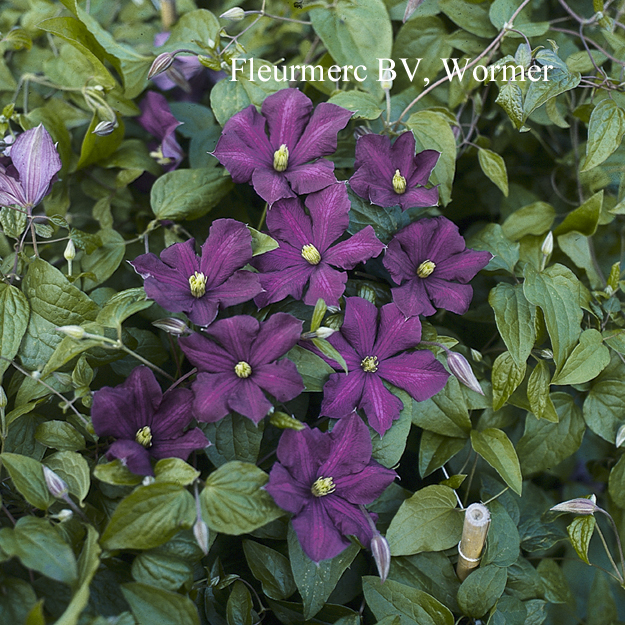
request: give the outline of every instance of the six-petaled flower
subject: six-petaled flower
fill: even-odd
[[[427,316],[435,314],[437,307],[459,314],[466,314],[473,295],[472,287],[467,284],[492,258],[491,252],[468,249],[455,224],[443,216],[412,223],[395,235],[389,244],[383,262],[398,287],[392,289],[393,300],[407,317],[422,314]]]
[[[314,305],[320,297],[329,305],[337,307],[339,297],[343,294],[348,275],[333,268],[352,269],[359,263],[380,254],[385,247],[376,237],[372,227],[368,226],[346,240],[335,243],[345,232],[348,226],[350,204],[345,185],[337,183],[321,191],[308,195],[305,201],[309,216],[305,211],[301,201],[294,199],[279,200],[267,214],[267,225],[271,236],[278,240],[280,247],[257,257],[254,263],[261,273],[260,280],[264,291],[255,297],[256,305],[263,307],[291,295],[300,300],[307,284],[308,288],[303,297],[304,304]]]
[[[280,507],[293,514],[292,524],[304,551],[309,558],[316,562],[334,557],[351,544],[347,536],[353,535],[364,545],[369,545],[373,537],[373,530],[364,510],[360,507],[371,503],[378,498],[396,477],[395,471],[384,467],[372,459],[372,444],[368,429],[357,414],[338,422],[332,431],[324,433],[317,429],[287,430],[282,434],[277,450],[278,461],[271,470],[269,483],[265,487]]]
[[[190,389],[176,388],[163,393],[151,370],[143,365],[134,369],[125,382],[116,387],[104,387],[95,392],[91,413],[94,430],[99,437],[113,436],[117,439],[111,446],[106,455],[109,460],[117,458],[132,472],[142,475],[153,475],[150,458],[158,459],[174,457],[186,460],[192,451],[205,448],[209,443],[199,427],[185,431],[192,421],[193,394]]]
[[[399,205],[404,210],[414,207],[426,207],[435,206],[438,202],[438,189],[425,187],[441,153],[434,150],[425,150],[415,155],[415,138],[410,130],[399,136],[393,145],[387,135],[366,134],[358,139],[356,146],[355,172],[349,181],[354,192],[374,204],[384,207]]]
[[[304,389],[302,379],[294,363],[287,359],[281,359],[299,340],[303,323],[287,313],[276,313],[263,323],[250,316],[242,315],[216,321],[203,333],[181,338],[179,342],[182,350],[191,363],[198,367],[199,372],[192,388],[195,394],[194,410],[198,419],[207,422],[217,421],[233,411],[243,415],[258,423],[273,406],[262,391],[267,392],[282,403],[299,395]],[[210,336],[213,341],[202,334]]]
[[[152,253],[139,256],[130,263],[145,280],[144,287],[147,295],[168,311],[185,312],[193,323],[204,326],[210,324],[215,318],[219,309],[250,300],[262,290],[256,273],[240,269],[252,259],[251,236],[247,227],[238,221],[230,219],[217,219],[211,226],[208,238],[202,247],[202,254],[199,258],[195,252],[193,239],[172,245],[161,252],[160,259]]]
[[[337,149],[337,133],[346,126],[353,113],[343,108],[329,103],[321,103],[314,110],[309,98],[296,89],[283,89],[269,96],[263,102],[260,114],[252,104],[233,116],[227,121],[213,154],[229,171],[235,183],[251,183],[258,195],[271,205],[277,200],[318,191],[336,182],[333,162],[320,157],[332,154]],[[268,137],[265,129],[268,125]]]

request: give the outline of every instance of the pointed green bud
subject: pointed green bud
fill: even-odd
[[[44,478],[49,491],[55,498],[63,498],[69,493],[68,487],[65,481],[53,471],[43,464]]]
[[[219,17],[222,19],[226,19],[232,21],[241,21],[245,16],[245,11],[240,7],[236,6],[223,13]]]
[[[380,577],[381,583],[383,583],[387,578],[390,569],[391,559],[391,554],[388,542],[381,534],[377,533],[371,541],[371,549]]]

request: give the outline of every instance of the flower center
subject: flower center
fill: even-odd
[[[273,165],[274,171],[282,172],[286,170],[288,165],[289,153],[288,147],[284,144],[282,144],[279,149],[274,152]]]
[[[244,361],[240,361],[235,365],[234,370],[236,374],[239,378],[248,378],[252,373],[252,368],[248,363]]]
[[[311,488],[312,494],[316,497],[321,497],[329,494],[335,492],[335,485],[332,477],[319,477],[313,484]]]
[[[378,368],[378,358],[375,356],[366,356],[361,362],[361,368],[366,372],[376,372]]]
[[[405,193],[406,189],[406,179],[401,174],[399,169],[396,169],[395,173],[392,180],[393,188],[397,194],[401,194]]]
[[[435,263],[428,259],[420,264],[417,270],[417,275],[421,278],[425,278],[431,275],[436,267]]]
[[[321,260],[321,256],[319,252],[316,247],[312,244],[308,244],[303,246],[301,253],[302,257],[311,265],[317,265]]]
[[[153,437],[151,432],[151,428],[148,426],[144,426],[136,432],[135,441],[140,444],[146,448],[152,447],[152,441]]]
[[[194,297],[199,299],[205,294],[206,288],[206,284],[207,278],[203,273],[195,271],[194,275],[189,277],[189,282],[191,293]]]
[[[159,165],[167,165],[171,163],[173,159],[168,157],[164,157],[162,150],[162,146],[159,146],[157,149],[149,153],[150,157],[154,158]]]

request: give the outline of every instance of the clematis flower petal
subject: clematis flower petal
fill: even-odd
[[[228,399],[228,405],[229,409],[247,417],[257,424],[264,418],[272,407],[272,404],[266,397],[256,381],[250,378],[248,379],[241,379],[231,393]]]
[[[302,379],[294,363],[287,359],[265,364],[256,367],[254,379],[257,385],[271,394],[279,401],[285,401],[298,395],[304,390]]]
[[[392,422],[400,417],[399,415],[404,406],[401,400],[389,391],[384,385],[381,379],[381,375],[366,374],[364,387],[360,405],[367,417],[370,426],[381,436],[392,426]]]
[[[353,235],[345,241],[341,241],[327,250],[324,259],[327,263],[346,269],[352,269],[359,263],[378,256],[384,250],[384,245],[378,240],[371,225],[364,228]]]
[[[308,196],[305,203],[310,213],[313,231],[308,243],[313,243],[322,254],[346,231],[349,224],[349,218],[350,202],[345,183],[336,183],[318,192]]]
[[[284,89],[277,92],[271,97],[265,98],[260,111],[267,121],[270,142],[274,151],[279,149],[284,143],[290,151],[290,160],[297,144],[309,120],[313,107],[312,101],[300,91],[296,89]]]
[[[193,411],[199,421],[211,423],[218,421],[224,417],[229,413],[228,400],[237,385],[238,381],[237,377],[225,372],[217,373],[210,373],[200,372],[193,383],[192,388],[194,395],[194,400]]]
[[[263,323],[258,331],[250,352],[250,365],[255,366],[274,361],[290,350],[299,340],[302,329],[302,321],[286,313],[275,313]]]
[[[347,417],[353,413],[358,407],[365,385],[365,375],[363,371],[353,370],[348,375],[337,373],[331,374],[323,389],[323,398],[320,410],[320,416],[329,416],[333,418],[342,418]]]
[[[130,471],[139,475],[149,475],[153,477],[154,473],[150,463],[150,455],[147,449],[133,440],[119,440],[111,445],[106,454],[108,460],[119,459]]]
[[[312,272],[310,278],[309,287],[303,299],[304,303],[313,307],[320,298],[324,300],[328,306],[338,306],[340,298],[344,291],[347,280],[347,274],[344,272],[339,272],[332,268],[327,263],[321,262]]]
[[[278,506],[285,510],[294,514],[298,514],[307,502],[310,490],[302,483],[294,479],[286,468],[277,461],[273,466],[270,473],[270,482],[265,486],[265,490],[271,495]]]
[[[377,498],[379,492],[384,490],[396,479],[397,475],[393,470],[384,468],[376,462],[372,461],[359,472],[341,476],[334,479],[337,495],[343,498],[350,503],[363,505],[371,503]],[[370,431],[366,430],[368,436]]]
[[[294,192],[299,195],[307,194],[319,191],[328,186],[336,184],[336,178],[334,172],[334,163],[325,159],[320,159],[312,163],[308,163],[300,165],[291,165],[284,175]]]

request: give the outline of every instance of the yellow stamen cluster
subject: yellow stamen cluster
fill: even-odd
[[[364,358],[361,362],[361,368],[366,372],[376,372],[378,368],[378,358],[375,356],[369,356]]]
[[[149,153],[150,157],[154,158],[158,164],[164,166],[169,164],[174,160],[168,157],[164,157],[162,150],[162,146],[159,146],[157,149]]]
[[[396,169],[395,173],[392,180],[393,188],[397,194],[401,194],[405,193],[406,189],[406,179],[401,174],[399,169]]]
[[[312,494],[316,497],[321,497],[329,494],[334,492],[336,488],[332,477],[319,477],[313,484],[311,488]]]
[[[289,152],[288,148],[286,144],[282,144],[279,149],[274,152],[273,165],[274,171],[282,172],[286,170],[288,166]]]
[[[302,257],[311,265],[317,265],[321,260],[321,256],[319,252],[315,246],[311,244],[308,244],[303,246],[301,253]]]
[[[252,373],[252,368],[248,363],[244,361],[240,361],[235,365],[234,370],[236,374],[239,378],[248,378]]]
[[[425,278],[431,275],[436,267],[435,263],[428,259],[420,264],[417,270],[417,276],[421,278]]]
[[[196,271],[193,276],[189,276],[189,282],[190,288],[192,295],[196,298],[201,298],[205,294],[206,290],[206,285],[207,277],[202,273]]]
[[[152,446],[152,441],[153,437],[151,432],[151,428],[148,426],[144,426],[136,432],[135,441],[143,446],[143,447],[148,448]]]

